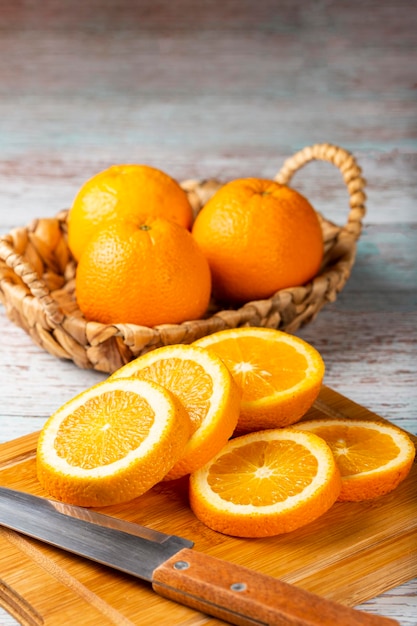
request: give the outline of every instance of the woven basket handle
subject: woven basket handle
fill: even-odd
[[[281,184],[288,184],[295,173],[307,163],[313,160],[322,160],[330,162],[337,167],[341,172],[350,197],[350,210],[344,230],[350,234],[356,239],[359,237],[362,226],[362,220],[366,211],[365,206],[366,196],[364,189],[366,183],[365,179],[361,176],[362,171],[352,154],[342,148],[326,143],[306,147],[286,160],[274,180]]]
[[[35,299],[39,302],[46,317],[50,322],[52,326],[61,324],[65,316],[58,304],[52,297],[49,289],[43,280],[33,268],[20,254],[16,253],[13,247],[13,241],[11,237],[6,235],[0,239],[0,259],[4,261],[23,282],[27,287]]]

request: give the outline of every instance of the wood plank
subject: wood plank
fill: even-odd
[[[416,463],[409,476],[394,492],[376,500],[359,503],[336,503],[331,510],[310,525],[288,534],[271,538],[251,540],[228,537],[210,530],[195,518],[188,506],[186,480],[158,484],[148,493],[132,502],[103,509],[107,514],[193,539],[196,549],[277,577],[348,605],[353,606],[417,576],[417,508],[416,487],[417,467]],[[148,585],[129,577],[3,529],[0,534],[2,583],[0,597],[0,604],[12,606],[12,613],[25,623],[60,626],[68,623],[82,605],[84,624],[97,623],[98,613],[102,624],[139,623],[144,626],[154,624],[217,624],[222,622],[196,613],[185,607],[174,605],[154,594]],[[0,484],[45,496],[36,478],[35,460],[37,433],[0,445]],[[376,415],[324,386],[317,404],[308,413],[307,418],[344,413],[347,418],[368,419]]]

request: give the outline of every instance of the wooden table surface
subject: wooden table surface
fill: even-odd
[[[225,0],[221,1],[170,0],[92,0],[21,2],[3,0],[0,5],[0,234],[29,222],[33,217],[50,216],[69,206],[80,185],[90,176],[113,163],[134,162],[157,166],[178,179],[216,177],[222,180],[245,176],[273,177],[285,159],[304,146],[326,141],[347,148],[357,157],[367,181],[367,212],[352,276],[336,302],[327,306],[314,321],[296,332],[319,349],[326,363],[326,384],[400,426],[417,435],[417,318],[416,314],[417,244],[417,167],[417,4],[411,1],[374,0],[326,2]],[[78,392],[105,376],[78,368],[70,362],[59,361],[35,346],[22,330],[10,322],[0,306],[0,442],[40,429],[50,413]],[[343,224],[348,212],[347,193],[339,172],[327,163],[312,163],[298,173],[292,183],[327,217]],[[396,618],[402,626],[417,625],[417,583],[416,579],[360,606],[365,610]],[[0,610],[0,625],[16,623]]]

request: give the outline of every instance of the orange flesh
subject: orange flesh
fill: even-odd
[[[373,430],[350,426],[346,427],[338,426],[337,428],[333,427],[326,427],[318,428],[313,432],[326,440],[337,460],[337,463],[342,476],[347,476],[374,470],[379,468],[398,456],[399,449],[390,436],[386,434]]]
[[[211,376],[206,373],[203,367],[194,361],[175,358],[162,359],[142,369],[137,371],[135,377],[152,380],[163,386],[176,395],[185,406],[196,429],[200,426],[208,411],[210,406],[210,402],[213,392],[213,382]]]
[[[318,466],[316,458],[303,446],[290,441],[281,440],[268,442],[260,441],[251,443],[227,454],[222,456],[210,469],[208,481],[213,491],[226,500],[239,505],[249,504],[256,506],[265,506],[285,501],[289,496],[296,495],[305,489],[316,475]]]
[[[280,349],[275,351],[273,358],[268,358],[271,343],[257,339],[234,338],[224,340],[216,344],[214,349],[233,373],[236,381],[241,388],[243,401],[252,401],[272,395],[277,391],[284,391],[294,386],[304,379],[307,366],[307,359],[293,347],[284,343],[280,344]]]
[[[73,466],[88,469],[107,465],[125,457],[128,452],[137,448],[147,436],[154,420],[154,413],[147,401],[135,393],[123,391],[106,392],[87,401],[62,421],[56,437],[55,446],[57,454]],[[121,428],[121,414],[123,414],[123,428]]]

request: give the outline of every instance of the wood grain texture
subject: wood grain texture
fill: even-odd
[[[316,1],[288,0],[226,0],[203,3],[192,0],[117,0],[75,0],[69,4],[54,0],[37,3],[2,0],[0,7],[0,233],[40,216],[51,216],[70,204],[82,181],[114,162],[144,162],[164,169],[178,179],[214,177],[225,180],[246,175],[274,176],[284,159],[303,146],[325,141],[337,144],[355,153],[367,179],[367,213],[353,273],[342,294],[299,333],[321,350],[326,363],[326,384],[417,435],[417,340],[416,291],[417,259],[416,222],[417,110],[416,106],[417,4],[409,0]],[[0,441],[6,442],[39,429],[49,414],[66,400],[103,377],[98,373],[78,370],[70,363],[56,360],[32,344],[31,340],[8,320],[0,306],[1,345],[0,350]],[[313,164],[297,174],[292,184],[328,217],[343,224],[347,195],[339,175],[329,164]],[[368,602],[364,608],[397,618],[403,626],[416,626],[417,584],[415,580]],[[1,626],[16,623],[5,615],[0,615]],[[25,577],[34,572],[25,560]],[[46,573],[41,586],[53,583]],[[100,612],[91,623],[101,623]]]

